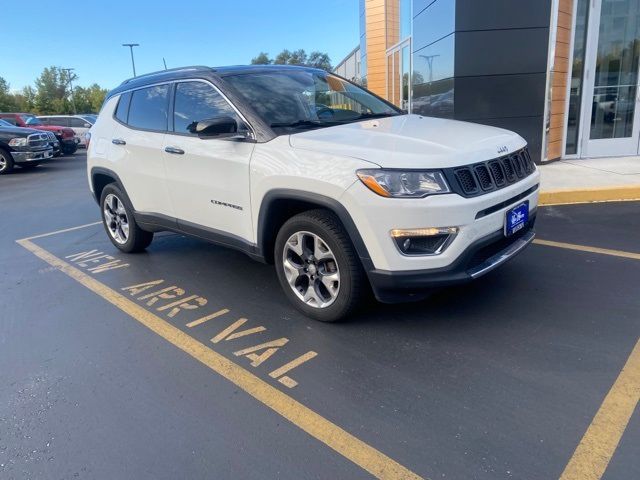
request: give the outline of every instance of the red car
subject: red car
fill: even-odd
[[[19,127],[25,127],[40,130],[53,132],[58,140],[60,144],[61,149],[64,154],[69,155],[75,153],[78,147],[78,141],[75,137],[75,133],[71,128],[53,125],[46,125],[33,114],[25,113],[0,113],[0,119],[3,119],[10,123]]]

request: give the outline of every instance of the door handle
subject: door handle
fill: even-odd
[[[126,145],[126,141],[122,140],[123,139],[119,139],[115,138],[117,139],[112,139],[112,143],[116,145]]]
[[[185,153],[184,150],[174,147],[168,146],[163,150],[168,153],[181,155]]]

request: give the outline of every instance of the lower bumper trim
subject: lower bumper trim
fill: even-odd
[[[49,149],[36,151],[15,151],[11,152],[12,158],[16,164],[34,162],[42,162],[51,159],[54,151],[50,148]]]
[[[526,227],[512,237],[505,237],[502,231],[495,232],[473,243],[454,263],[447,267],[431,269],[406,271],[390,271],[373,269],[367,272],[372,288],[377,299],[384,303],[391,303],[410,300],[419,300],[427,296],[430,289],[469,282],[486,274],[510,260],[525,249],[533,240],[535,236],[535,214],[530,219]]]
[[[477,278],[491,271],[507,261],[519,253],[532,242],[535,237],[535,231],[531,230],[522,237],[517,240],[512,244],[501,252],[489,258],[481,264],[471,269],[467,272],[473,279]]]

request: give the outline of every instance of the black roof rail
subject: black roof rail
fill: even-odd
[[[120,84],[121,86],[137,80],[151,77],[160,75],[171,72],[190,71],[199,71],[206,70],[211,71],[212,69],[211,67],[203,66],[189,66],[187,67],[180,67],[152,72],[127,79]]]

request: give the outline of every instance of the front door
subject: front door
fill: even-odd
[[[210,83],[202,81],[188,81],[175,84],[173,119],[169,131],[164,140],[163,153],[169,194],[179,225],[186,231],[197,233],[194,229],[205,229],[212,235],[223,234],[237,237],[248,242],[253,239],[249,183],[249,163],[255,144],[231,139],[201,138],[191,133],[189,127],[199,121],[224,116],[230,116],[240,121],[238,114],[226,100]]]
[[[594,0],[591,10],[585,64],[585,77],[586,89],[583,101],[582,137],[583,141],[582,157],[638,155],[640,132],[640,98],[639,83],[640,29],[640,0]]]

